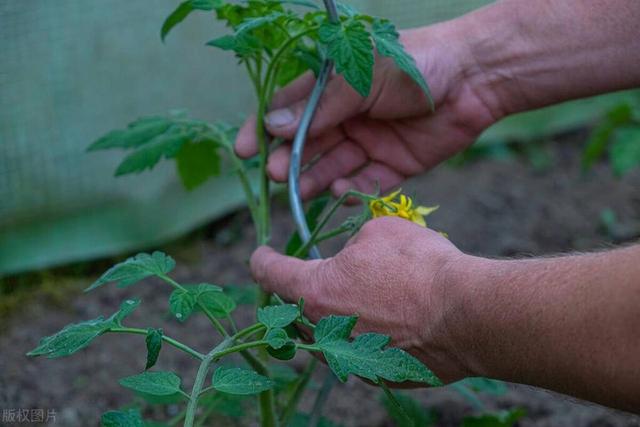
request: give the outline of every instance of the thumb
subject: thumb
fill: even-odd
[[[346,120],[360,113],[364,107],[366,101],[340,76],[334,76],[329,82],[320,102],[310,129],[310,136],[315,137],[322,134]],[[283,106],[268,113],[265,118],[266,125],[270,133],[274,136],[292,140],[297,130],[303,113],[308,103],[308,97],[288,105]]]
[[[309,293],[311,283],[309,283],[310,272],[314,269],[318,261],[306,261],[282,255],[269,247],[264,246],[257,249],[252,256],[250,262],[250,266],[254,279],[262,286],[264,290],[270,293],[276,293],[287,301],[296,301],[301,297],[305,298]]]

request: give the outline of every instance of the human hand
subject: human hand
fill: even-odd
[[[395,187],[405,179],[429,169],[473,143],[479,134],[497,119],[497,113],[491,110],[481,98],[470,76],[473,66],[463,38],[458,35],[458,27],[442,24],[436,26],[402,32],[401,39],[408,52],[414,56],[433,92],[436,111],[432,113],[426,98],[418,86],[388,58],[377,58],[371,95],[365,99],[359,96],[341,76],[335,76],[330,80],[310,130],[310,136],[303,158],[304,164],[320,158],[300,176],[300,185],[303,198],[307,199],[330,187],[337,197],[351,188],[372,194],[379,183],[382,193]],[[274,136],[289,140],[293,139],[315,79],[308,73],[275,94],[266,122],[267,130]],[[269,159],[268,172],[275,181],[284,182],[287,178],[291,145],[285,144],[273,151]],[[246,121],[237,137],[236,150],[241,157],[251,157],[257,153],[255,116]]]
[[[251,269],[256,280],[266,291],[276,293],[286,300],[296,301],[301,297],[305,299],[305,314],[314,322],[329,314],[350,315],[357,314],[359,318],[355,333],[375,332],[392,336],[392,345],[406,350],[422,361],[445,382],[461,379],[468,374],[449,331],[449,317],[456,312],[456,300],[451,294],[449,285],[456,269],[464,263],[465,256],[448,240],[435,232],[399,218],[386,217],[371,221],[334,257],[322,260],[306,261],[284,256],[267,247],[259,248],[251,258]]]

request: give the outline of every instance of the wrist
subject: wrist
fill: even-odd
[[[465,255],[451,266],[445,276],[446,285],[446,293],[449,305],[445,322],[448,326],[447,334],[450,340],[450,347],[459,363],[463,377],[498,377],[492,367],[492,354],[491,349],[500,347],[497,341],[503,338],[497,333],[496,326],[490,323],[486,314],[494,311],[500,304],[495,298],[496,288],[500,282],[500,278],[509,267],[507,261],[493,260],[469,255]]]

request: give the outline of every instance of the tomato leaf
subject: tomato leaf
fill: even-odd
[[[162,345],[163,329],[158,329],[150,328],[147,332],[146,339],[145,339],[147,350],[147,358],[145,368],[147,370],[154,366],[156,363],[160,353]]]
[[[169,32],[177,25],[183,21],[195,10],[209,11],[219,7],[223,4],[223,0],[188,0],[183,2],[167,17],[162,26],[161,31],[161,39],[164,41]]]
[[[107,319],[101,316],[95,319],[67,325],[61,330],[53,335],[41,339],[38,346],[34,349],[27,353],[27,356],[47,356],[47,358],[56,358],[69,356],[89,346],[94,339],[107,332],[112,328],[120,326],[120,322],[136,308],[140,302],[139,300],[126,300],[121,305],[119,311],[115,313]]]
[[[119,287],[127,287],[132,285],[149,276],[154,276],[164,275],[172,271],[175,266],[175,262],[172,258],[161,252],[157,251],[150,255],[145,253],[139,254],[124,261],[112,267],[108,270],[96,281],[88,288],[84,291],[87,292],[93,290],[105,284],[112,282],[118,283]]]
[[[215,389],[224,393],[239,395],[251,395],[260,393],[273,388],[275,384],[272,380],[253,371],[239,368],[231,368],[219,367],[213,375],[212,382]]]
[[[328,57],[334,61],[337,73],[343,75],[347,82],[363,97],[368,97],[372,86],[374,61],[373,46],[370,35],[362,23],[354,19],[341,23],[332,23],[328,21],[323,22],[319,29],[319,36],[321,43],[325,46]]]
[[[171,293],[169,300],[169,307],[172,314],[181,322],[186,321],[192,314],[196,305],[196,296],[187,290],[177,289]]]
[[[289,336],[284,329],[280,328],[276,328],[268,331],[264,338],[264,340],[268,342],[270,347],[276,350],[278,350],[285,346],[290,340]]]
[[[189,142],[183,144],[176,157],[176,162],[177,170],[183,184],[187,190],[192,190],[205,183],[209,178],[220,175],[221,166],[221,160],[218,151],[218,145],[216,141],[210,140],[205,140],[197,143]]]
[[[406,52],[403,46],[399,41],[399,34],[393,24],[386,20],[375,19],[373,23],[372,28],[372,35],[378,51],[382,56],[389,57],[393,59],[398,67],[413,79],[420,87],[426,95],[432,111],[435,109],[434,102],[430,89],[423,75],[418,68],[416,64],[415,59]]]
[[[349,374],[353,374],[377,383],[383,380],[400,383],[407,381],[419,382],[434,385],[442,385],[439,379],[425,366],[418,360],[401,349],[395,348],[384,349],[389,342],[390,338],[384,335],[369,333],[358,336],[355,340],[350,341],[349,337],[357,320],[356,317],[330,316],[320,320],[314,332],[317,347],[322,351],[330,368],[341,381],[345,382]]]
[[[182,391],[180,387],[181,383],[181,379],[175,374],[171,372],[157,371],[148,371],[143,373],[121,379],[118,383],[122,386],[133,390],[139,392],[155,396],[169,396]]]
[[[231,314],[235,310],[237,306],[234,300],[223,292],[221,288],[215,285],[201,284],[190,288],[190,292],[194,295],[197,303],[207,310],[217,318],[225,318]]]
[[[299,317],[299,309],[297,305],[285,304],[287,305],[270,306],[258,309],[257,317],[258,321],[270,329],[275,328],[283,328],[294,322]]]

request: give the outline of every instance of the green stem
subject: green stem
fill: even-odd
[[[247,200],[247,204],[254,224],[257,228],[259,226],[258,207],[256,199],[256,196],[252,187],[245,167],[241,160],[237,157],[232,147],[225,145],[234,165],[235,170],[238,176]]]
[[[182,351],[189,354],[195,358],[201,360],[206,356],[201,353],[174,339],[164,335],[162,337],[163,341]],[[116,333],[124,333],[142,335],[147,335],[147,330],[138,328],[118,327],[109,329],[109,332]]]
[[[377,198],[354,190],[350,190],[337,199],[326,214],[322,218],[312,233],[309,241],[298,249],[293,256],[295,257],[299,257],[308,252],[308,251],[313,244],[318,241],[318,238],[322,230],[333,216],[341,205],[343,205],[348,198],[355,197],[366,201],[377,200]]]
[[[384,382],[385,381],[379,381],[379,385],[388,399],[398,410],[400,414],[405,420],[406,424],[413,426],[415,425],[413,418],[407,413],[405,409],[396,398],[395,396]]]
[[[304,393],[317,366],[318,361],[316,358],[312,358],[301,375],[298,379],[295,385],[292,393],[282,412],[280,419],[283,426],[287,426],[296,412],[300,401]]]
[[[268,342],[264,341],[253,341],[255,342],[244,343],[231,347],[227,348],[222,351],[218,353],[214,354],[214,360],[218,360],[223,357],[231,354],[240,352],[254,348],[264,347],[268,346]]]
[[[321,350],[320,348],[314,345],[303,344],[301,343],[297,343],[296,345],[298,349],[307,350],[305,351],[314,352],[320,352]]]
[[[315,240],[315,244],[320,243],[331,239],[351,230],[352,229],[348,226],[344,225],[328,232],[320,234]]]
[[[215,354],[221,346],[229,345],[226,339],[219,346],[215,348],[209,353],[205,357],[202,361],[197,372],[187,409],[185,417],[184,427],[193,427],[198,406],[198,400],[204,385],[209,368],[215,357]]]
[[[232,338],[235,342],[242,338],[250,336],[266,328],[263,324],[257,323],[242,330],[236,333]]]

